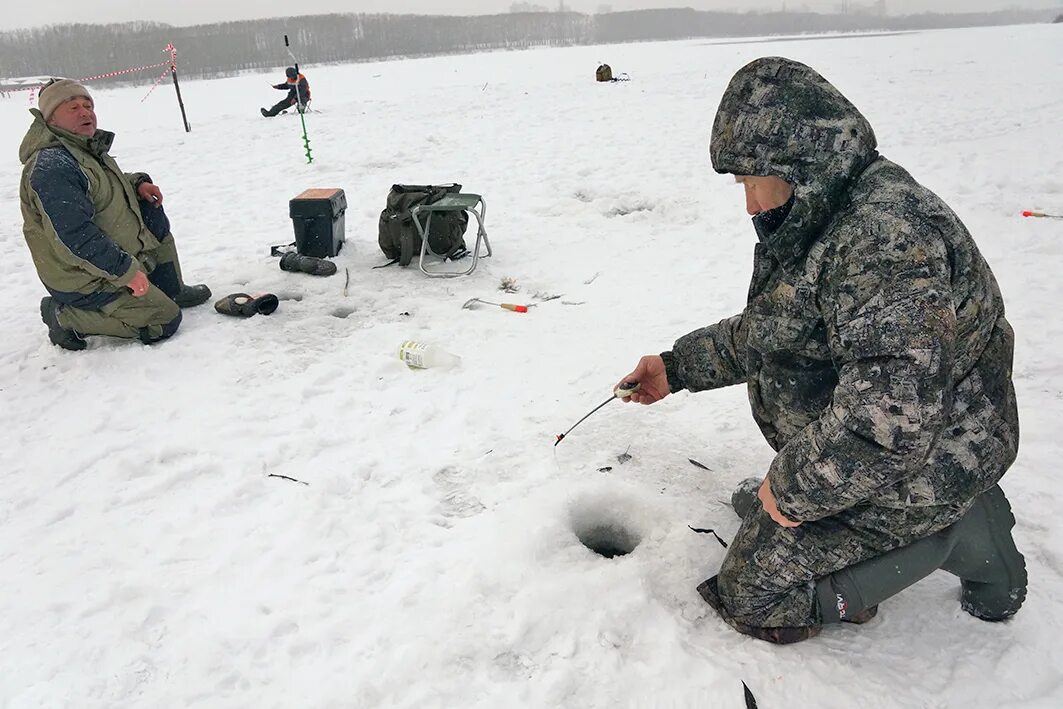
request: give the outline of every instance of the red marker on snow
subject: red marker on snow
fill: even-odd
[[[1049,218],[1054,219],[1063,219],[1063,215],[1057,215],[1049,214],[1041,212],[1025,210],[1022,213],[1023,218],[1024,217]]]

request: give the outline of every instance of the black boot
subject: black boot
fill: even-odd
[[[61,326],[58,320],[58,306],[52,297],[44,297],[40,303],[40,310],[42,321],[47,325],[49,332],[49,340],[55,345],[67,350],[78,351],[86,349],[87,343],[74,331]]]
[[[275,311],[280,303],[276,295],[270,294],[262,294],[253,297],[245,293],[237,293],[225,297],[215,303],[215,309],[220,313],[233,316],[247,318],[257,314],[269,315]]]
[[[961,578],[961,609],[982,620],[999,621],[1012,616],[1019,610],[1026,597],[1028,580],[1024,558],[1015,545],[1011,530],[1015,524],[1015,519],[1008,501],[998,484],[981,495],[962,521],[971,531],[962,528],[957,530],[955,547],[941,568]]]
[[[284,98],[269,109],[261,108],[260,111],[264,117],[273,117],[281,113],[291,105],[290,99]]]
[[[995,486],[977,498],[971,508],[960,521],[939,533],[834,573],[815,582],[821,617],[824,623],[851,619],[896,594],[940,568],[961,577],[961,607],[973,616],[990,621],[1004,620],[1017,612],[1026,597],[1027,579],[1024,558],[1015,546],[1011,533],[1015,521],[1008,502],[999,486]]]
[[[333,275],[338,271],[335,263],[327,260],[315,257],[302,255],[297,253],[287,253],[281,257],[280,266],[282,270],[293,272],[302,272],[318,276],[329,276]]]
[[[187,308],[197,306],[205,302],[211,297],[212,293],[209,287],[204,284],[190,285],[182,284],[178,293],[173,297],[173,301],[181,308]]]

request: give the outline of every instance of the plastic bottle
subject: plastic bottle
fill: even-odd
[[[435,368],[448,369],[460,364],[461,358],[429,343],[419,342],[410,340],[402,343],[399,349],[399,358],[411,368]]]

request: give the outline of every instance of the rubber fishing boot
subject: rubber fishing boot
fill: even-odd
[[[51,296],[42,298],[40,305],[41,320],[47,325],[49,332],[49,340],[55,345],[67,350],[78,351],[86,349],[88,343],[74,331],[63,327],[58,320],[58,305]]]
[[[183,309],[197,306],[205,302],[211,297],[212,293],[208,286],[204,284],[190,285],[182,284],[178,293],[172,299],[179,307]]]
[[[972,616],[989,621],[1006,620],[1017,612],[1026,598],[1027,576],[1024,558],[1015,545],[1011,532],[1015,522],[1009,503],[1000,487],[995,486],[977,498],[969,511],[954,525],[934,535],[839,571],[816,581],[816,589],[822,622],[827,623],[845,620],[895,595],[938,569],[947,571],[961,578],[961,607]]]
[[[287,253],[281,257],[280,266],[282,270],[293,272],[302,272],[317,276],[329,276],[334,275],[337,271],[336,264],[327,260],[315,257],[302,255],[297,253]]]
[[[234,293],[214,303],[217,312],[231,316],[248,318],[258,314],[268,315],[273,313],[279,305],[279,300],[275,294],[261,294],[254,297],[245,293]]]

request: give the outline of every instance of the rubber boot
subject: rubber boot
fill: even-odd
[[[279,304],[278,296],[271,294],[261,294],[253,297],[245,293],[236,293],[225,297],[215,303],[215,309],[220,313],[237,317],[247,318],[259,314],[268,315],[274,312]]]
[[[190,285],[182,284],[178,293],[173,297],[173,301],[181,308],[188,308],[197,306],[205,302],[211,297],[212,293],[208,286],[204,284]]]
[[[1008,619],[1018,611],[1026,597],[1028,580],[1024,558],[1015,545],[1011,530],[1016,522],[1008,501],[998,484],[979,497],[977,505],[964,518],[973,529],[969,535],[960,530],[956,545],[941,568],[961,578],[961,609],[982,620],[997,621]]]
[[[47,325],[49,332],[49,340],[55,345],[67,350],[78,351],[86,349],[87,343],[75,331],[62,327],[58,320],[58,306],[51,296],[42,298],[40,305],[41,320]]]
[[[939,533],[834,573],[817,581],[816,590],[822,623],[844,621],[895,595],[938,569],[945,570],[961,578],[961,607],[973,616],[990,621],[1004,620],[1017,612],[1026,597],[1027,579],[1024,558],[1015,546],[1011,533],[1015,521],[1009,504],[1000,486],[995,486],[977,498],[971,508],[960,521]]]
[[[280,264],[280,268],[286,271],[307,273],[311,275],[322,276],[329,276],[333,275],[338,271],[335,263],[327,260],[315,257],[302,255],[297,253],[287,253],[281,257]]]

